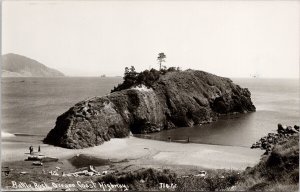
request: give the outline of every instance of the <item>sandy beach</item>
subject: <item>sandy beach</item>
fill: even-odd
[[[161,166],[178,165],[184,165],[215,169],[244,169],[248,166],[253,166],[258,162],[263,151],[259,150],[253,150],[249,148],[232,146],[209,145],[205,144],[183,143],[166,142],[153,140],[144,139],[133,137],[118,139],[112,139],[99,146],[83,149],[67,149],[59,147],[50,146],[45,144],[41,145],[42,153],[47,156],[54,157],[61,159],[67,159],[78,154],[82,154],[105,159],[120,161],[125,159],[137,165],[157,165]],[[28,145],[21,143],[16,143],[2,142],[2,161],[5,162],[19,161],[23,160],[27,157],[28,149]],[[10,145],[20,145],[19,147],[11,148],[8,150],[5,149]]]

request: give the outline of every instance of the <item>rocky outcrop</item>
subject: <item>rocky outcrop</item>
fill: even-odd
[[[97,97],[77,103],[76,105],[57,118],[56,125],[49,133],[43,142],[69,148],[83,148],[98,145],[112,138],[116,137],[120,138],[128,136],[130,132],[135,133],[148,133],[176,127],[192,126],[197,124],[208,123],[217,119],[219,115],[255,111],[255,108],[251,101],[249,90],[240,87],[227,78],[219,77],[215,75],[200,71],[189,70],[181,71],[169,72],[163,75],[149,87],[141,85],[115,92],[103,97]]]
[[[290,137],[299,136],[299,126],[295,125],[293,126],[295,127],[283,125],[282,124],[278,124],[278,126],[277,133],[268,133],[268,135],[263,137],[258,141],[251,146],[251,149],[259,148],[263,150],[266,150],[265,153],[266,154],[270,153],[272,150],[275,144],[280,143],[286,140],[289,140]]]
[[[262,149],[266,149],[266,152],[261,157],[259,163],[253,167],[249,167],[240,175],[244,178],[238,182],[234,190],[239,191],[298,191],[299,183],[299,126],[295,125],[294,128],[290,126],[282,126],[280,123],[278,126],[277,134],[272,133],[267,136],[266,139],[261,139],[268,141],[266,142],[272,146],[267,148],[263,147]]]

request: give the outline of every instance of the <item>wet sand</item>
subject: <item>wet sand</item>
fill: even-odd
[[[56,157],[60,159],[67,159],[79,154],[83,154],[93,156],[99,158],[117,161],[128,160],[136,165],[147,166],[194,166],[211,169],[244,169],[248,166],[253,166],[258,162],[263,151],[257,149],[253,150],[245,147],[227,146],[202,144],[186,143],[175,143],[144,139],[133,137],[118,139],[112,139],[99,146],[83,149],[68,149],[42,144],[41,146],[42,154],[52,157]],[[3,162],[23,161],[27,156],[28,150],[28,144],[22,143],[18,143],[2,142],[2,149],[1,156]]]

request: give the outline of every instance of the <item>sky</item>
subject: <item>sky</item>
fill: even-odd
[[[48,66],[59,70],[69,76],[99,76],[103,74],[110,76],[120,76],[124,74],[124,67],[133,65],[139,71],[151,68],[158,68],[157,56],[159,52],[164,52],[167,58],[164,64],[168,67],[174,66],[184,69],[194,69],[206,71],[217,75],[229,77],[248,77],[255,75],[265,78],[299,78],[300,26],[300,1],[184,1],[178,0],[170,1],[164,0],[160,1],[150,0],[136,1],[132,0],[114,1],[25,1],[2,1],[2,54],[11,53],[20,54],[38,61]]]

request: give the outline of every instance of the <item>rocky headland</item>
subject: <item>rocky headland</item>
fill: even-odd
[[[83,148],[98,145],[113,138],[120,138],[128,136],[131,132],[135,134],[140,133],[149,133],[172,128],[190,126],[211,122],[217,120],[218,116],[236,113],[243,113],[255,111],[255,106],[252,104],[250,91],[235,84],[230,79],[218,76],[202,71],[188,70],[184,71],[174,70],[168,70],[164,72],[153,70],[147,70],[138,74],[134,72],[124,77],[124,82],[117,87],[108,95],[101,97],[97,97],[82,101],[78,103],[63,114],[57,118],[56,125],[48,134],[43,142],[67,148]]]
[[[55,69],[50,68],[43,64],[33,59],[20,55],[12,53],[10,53],[2,56],[2,77],[63,77],[64,75],[63,73]]]

